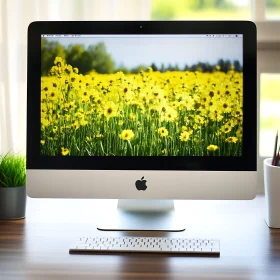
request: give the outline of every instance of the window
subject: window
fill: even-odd
[[[280,0],[151,0],[152,9],[151,10],[151,19],[154,20],[254,20],[255,22],[274,21],[280,21]]]
[[[272,156],[274,143],[277,128],[280,134],[280,73],[262,73],[260,76],[260,139],[259,152],[260,156],[268,157]]]
[[[280,1],[278,0],[266,0],[266,9],[265,13],[266,19],[271,20],[280,20]]]
[[[152,10],[151,19],[154,20],[213,20],[217,19],[222,20],[249,20],[251,17],[251,0],[187,0],[178,0],[174,1],[166,0],[152,0]]]

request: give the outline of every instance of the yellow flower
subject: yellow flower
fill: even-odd
[[[104,111],[103,113],[106,118],[109,119],[112,117],[114,117],[117,115],[117,111],[116,104],[114,102],[111,102],[107,103],[104,107]]]
[[[73,125],[76,130],[80,127],[80,125],[78,121],[76,120]]]
[[[161,137],[164,137],[168,135],[168,131],[165,127],[161,127],[158,129],[158,133],[159,133]]]
[[[238,140],[238,138],[236,137],[229,137],[224,141],[232,143],[236,143]]]
[[[171,121],[172,121],[177,117],[177,113],[174,109],[174,111],[171,111],[166,114],[166,120]]]
[[[208,146],[207,149],[207,150],[212,152],[217,150],[218,148],[218,146],[212,144]]]
[[[242,128],[238,128],[237,133],[236,131],[236,135],[240,140],[242,138],[243,134]]]
[[[168,151],[165,149],[163,149],[162,152],[164,154]]]
[[[129,140],[134,137],[134,134],[132,130],[123,130],[121,134],[119,134],[119,137],[123,140]]]
[[[161,115],[161,120],[164,121],[164,120],[172,122],[173,121],[177,118],[177,111],[174,109],[170,107],[165,111],[167,112],[163,112]]]
[[[105,137],[103,135],[99,133],[100,134],[98,134],[94,137],[98,139]]]
[[[182,130],[183,132],[188,130],[186,126],[182,126]]]
[[[64,62],[64,60],[60,57],[56,57],[54,61],[54,64],[59,67],[63,66]]]
[[[199,124],[203,124],[205,120],[204,119],[204,118],[198,115],[195,116],[195,121],[194,119],[195,123]]]
[[[129,116],[131,121],[134,121],[136,119],[136,115],[132,113],[131,112]]]
[[[41,140],[40,142],[43,146],[45,144],[45,140]]]
[[[65,73],[70,74],[72,71],[72,66],[70,65],[66,65],[65,69]]]
[[[57,126],[54,126],[53,131],[53,133],[56,133],[58,129]]]
[[[212,111],[214,112],[210,112],[209,116],[212,121],[220,121],[223,119],[223,115],[219,112],[217,111]]]
[[[83,118],[80,122],[81,126],[84,126],[88,124],[88,121],[85,121]]]
[[[181,141],[188,141],[190,136],[190,135],[187,131],[183,131],[185,132],[182,132],[179,138]]]
[[[42,126],[47,127],[51,124],[50,123],[49,120],[48,120],[44,118],[40,120],[42,121],[41,122]]]
[[[55,91],[52,91],[49,96],[50,101],[57,101],[58,97],[58,96]]]
[[[219,130],[224,133],[228,133],[232,130],[231,126],[230,126],[226,124],[223,126],[221,126],[223,127]]]
[[[68,154],[69,154],[69,149],[62,147],[61,150],[62,155],[65,156]]]
[[[230,113],[231,111],[231,106],[232,104],[228,101],[230,100],[220,100],[219,109],[220,111],[226,113]]]

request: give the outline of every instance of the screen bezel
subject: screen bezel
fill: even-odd
[[[183,170],[250,171],[256,171],[257,145],[257,99],[256,76],[256,27],[254,23],[247,21],[159,21],[115,22],[34,22],[29,25],[28,32],[28,56],[27,89],[27,169],[110,170]],[[141,35],[180,34],[243,34],[243,147],[242,156],[238,157],[206,156],[176,156],[157,157],[149,156],[134,157],[128,156],[105,157],[101,156],[96,157],[90,156],[82,157],[72,156],[68,157],[58,156],[40,156],[40,100],[41,76],[41,34],[87,34],[122,35],[137,34]]]

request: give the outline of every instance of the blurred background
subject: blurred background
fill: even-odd
[[[255,1],[247,0],[179,0],[175,1],[163,0],[152,0],[151,20],[184,20],[186,19],[191,20],[250,20],[256,16],[252,9],[257,3],[254,2],[263,2],[260,0]],[[265,3],[265,18],[269,20],[279,20],[280,16],[280,0],[267,0]]]
[[[87,20],[91,21],[98,20],[250,20],[256,23],[258,31],[258,37],[257,41],[258,51],[258,137],[259,141],[258,153],[260,176],[262,176],[262,159],[272,155],[274,139],[277,128],[280,128],[280,0],[101,0],[0,0],[0,153],[13,150],[25,153],[26,123],[26,77],[27,29],[30,22],[35,21],[54,20],[58,21],[65,20]]]

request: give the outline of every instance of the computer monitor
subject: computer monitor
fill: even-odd
[[[28,30],[27,176],[27,194],[32,197],[63,198],[94,198],[125,199],[133,209],[146,209],[141,202],[149,202],[154,210],[161,205],[153,200],[200,199],[253,199],[256,192],[256,28],[252,22],[215,21],[211,22],[192,22],[180,21],[161,22],[152,21],[148,22],[32,22]]]

